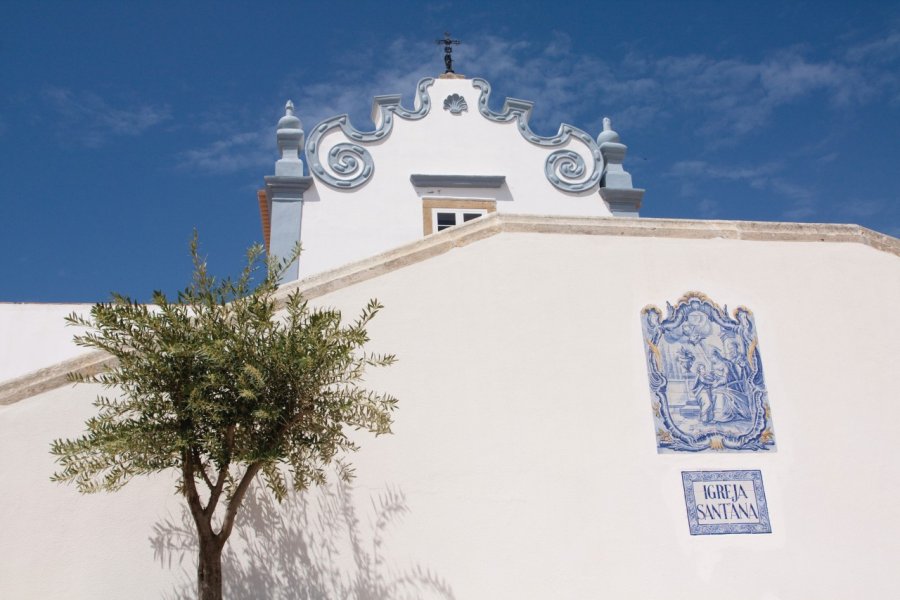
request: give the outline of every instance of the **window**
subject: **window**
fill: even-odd
[[[483,209],[453,209],[439,208],[432,211],[433,218],[432,231],[441,231],[450,227],[467,222],[484,215],[488,212]]]
[[[423,200],[423,234],[428,235],[458,225],[471,221],[492,212],[496,212],[496,202],[492,200],[482,200],[444,199],[430,198]]]

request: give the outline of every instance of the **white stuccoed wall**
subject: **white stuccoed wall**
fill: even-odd
[[[71,340],[80,331],[76,328],[66,326],[64,318],[75,312],[86,316],[90,311],[92,304],[76,304],[0,303],[0,331],[2,335],[0,342],[0,383],[36,370],[90,352],[75,345]]]
[[[497,123],[484,118],[478,111],[479,91],[469,79],[436,79],[428,91],[432,109],[423,119],[411,121],[395,116],[392,133],[377,144],[361,144],[371,153],[375,167],[372,179],[359,188],[348,190],[334,189],[318,179],[304,195],[300,238],[305,249],[300,261],[300,277],[331,269],[423,237],[422,214],[422,197],[497,199],[497,212],[578,216],[612,216],[595,185],[583,193],[567,193],[554,188],[545,176],[544,165],[549,153],[561,149],[570,149],[580,154],[588,166],[587,178],[593,163],[588,147],[574,138],[564,145],[548,149],[528,142],[519,132],[516,121]],[[411,174],[506,176],[506,184],[498,189],[443,188],[439,189],[416,188],[410,181]],[[456,92],[465,98],[469,110],[455,116],[443,108],[443,99]],[[338,130],[332,130],[322,140],[319,155],[325,158],[331,146],[349,140]],[[491,108],[499,112],[504,98],[492,97]],[[360,130],[368,130],[369,124],[355,123]]]
[[[319,520],[321,494],[288,503],[277,512],[251,511],[243,524],[269,516],[266,542],[232,540],[240,563],[227,568],[231,582],[241,575],[229,597],[406,598],[389,592],[387,583],[404,574],[413,597],[529,600],[615,598],[692,598],[713,593],[734,600],[886,598],[896,595],[896,564],[900,554],[896,429],[900,414],[895,382],[900,332],[900,257],[858,244],[645,238],[524,233],[503,233],[317,298],[316,303],[338,306],[350,317],[373,296],[387,306],[372,325],[372,350],[398,353],[399,364],[369,376],[369,386],[390,391],[401,399],[393,437],[363,438],[363,449],[354,459],[358,474],[349,504]],[[52,437],[77,435],[96,389],[63,387],[0,409],[0,481],[0,596],[10,598],[189,597],[192,554],[164,553],[162,566],[149,541],[166,525],[180,524],[182,508],[165,478],[135,482],[116,496],[80,496],[47,480],[54,466],[46,450]],[[690,290],[700,290],[722,305],[745,305],[754,311],[778,446],[777,453],[660,455],[656,451],[639,314],[645,304],[663,305]],[[703,469],[761,469],[774,532],[764,535],[689,536],[679,472]],[[405,494],[405,514],[388,518],[379,538],[374,505],[389,491]],[[355,509],[356,554],[343,520]],[[349,593],[353,580],[369,584],[370,595]],[[355,557],[372,569],[360,576]],[[343,553],[328,556],[325,540]]]

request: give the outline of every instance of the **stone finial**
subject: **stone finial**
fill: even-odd
[[[281,158],[275,164],[275,176],[303,176],[303,163],[300,157],[300,152],[304,139],[304,134],[301,121],[294,113],[294,106],[291,100],[288,100],[285,106],[285,114],[278,122],[276,136]]]
[[[598,136],[597,140],[604,163],[604,168],[601,178],[599,191],[601,196],[607,203],[614,216],[624,216],[637,217],[645,190],[633,188],[631,175],[624,169],[623,163],[627,150],[627,146],[621,143],[619,134],[612,129],[611,119],[607,117],[603,119],[603,129]]]
[[[279,120],[278,127],[280,129],[302,129],[302,125],[299,118],[295,116],[294,107],[293,102],[289,99],[285,105],[285,115]]]
[[[620,138],[617,132],[612,129],[611,120],[609,117],[603,117],[603,129],[597,139],[598,144],[602,144],[608,142],[612,142],[616,143],[620,141]]]
[[[610,118],[606,117],[603,120],[603,129],[597,139],[601,154],[604,160],[604,172],[601,179],[600,186],[609,188],[628,189],[633,188],[631,176],[624,169],[622,165],[627,151],[627,146],[621,143],[619,134],[612,129]]]
[[[294,114],[294,105],[289,99],[285,106],[285,114],[278,121],[276,136],[281,158],[275,162],[275,174],[265,177],[266,186],[265,193],[265,212],[261,202],[261,214],[264,229],[269,232],[268,254],[273,257],[289,257],[300,239],[303,197],[304,193],[312,184],[312,178],[303,174],[304,168],[300,155],[304,140],[301,120]],[[281,282],[293,281],[299,277],[299,262],[295,260],[282,275]]]

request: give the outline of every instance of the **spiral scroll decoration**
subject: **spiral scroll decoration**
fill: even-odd
[[[360,185],[370,178],[374,170],[374,163],[370,154],[364,147],[351,143],[339,143],[332,147],[328,154],[328,166],[337,174],[343,178],[336,179],[334,185],[343,188],[352,188]]]
[[[350,125],[348,115],[340,115],[321,122],[312,129],[306,144],[305,150],[311,173],[329,186],[340,189],[353,189],[363,185],[374,175],[374,161],[369,151],[359,144],[371,143],[386,139],[393,129],[394,115],[407,120],[418,120],[427,115],[432,105],[427,90],[434,83],[434,78],[424,78],[417,84],[417,108],[411,110],[403,108],[400,103],[400,96],[380,96],[375,98],[375,104],[380,112],[380,126],[372,132],[361,132]],[[322,138],[334,129],[340,129],[341,133],[352,142],[340,142],[328,149],[326,162],[327,170],[319,155],[323,149]]]
[[[375,105],[380,113],[379,126],[372,132],[361,132],[350,125],[348,115],[341,115],[325,120],[314,127],[307,140],[305,150],[311,173],[329,186],[339,189],[353,189],[363,185],[374,175],[374,162],[372,156],[362,145],[381,141],[389,137],[394,125],[394,116],[407,120],[420,120],[430,112],[431,104],[427,89],[434,84],[434,78],[424,78],[417,84],[416,107],[411,110],[400,105],[400,96],[380,96],[375,98]],[[501,123],[515,122],[518,130],[525,140],[541,148],[557,149],[546,158],[545,174],[549,182],[559,190],[571,193],[586,192],[598,185],[604,166],[598,143],[586,132],[567,124],[562,124],[556,136],[546,137],[534,134],[528,123],[533,104],[527,101],[507,98],[500,113],[489,108],[490,85],[485,79],[475,78],[471,83],[480,93],[477,104],[480,114],[490,121]],[[338,128],[349,142],[342,142],[330,147],[322,142],[326,135]],[[465,100],[460,95],[458,102],[450,95],[447,110],[463,110]],[[584,144],[589,154],[579,153],[567,148],[572,142]],[[319,153],[326,148],[328,155],[324,165]]]
[[[591,187],[599,182],[600,172],[596,167],[587,179],[582,179],[586,171],[586,165],[582,155],[570,150],[557,150],[549,155],[545,163],[545,175],[552,185],[564,191],[575,192],[582,191]]]
[[[587,191],[598,184],[603,170],[603,159],[597,142],[585,132],[573,126],[563,123],[555,136],[547,137],[539,136],[532,131],[528,123],[533,103],[522,100],[507,98],[504,103],[502,112],[493,112],[489,106],[491,87],[488,81],[476,77],[472,82],[473,87],[480,90],[478,105],[479,112],[488,120],[499,123],[517,121],[517,128],[522,137],[531,143],[544,148],[556,148],[566,145],[572,140],[578,140],[586,146],[593,159],[589,176],[585,177],[588,166],[581,155],[571,150],[560,149],[550,154],[545,163],[545,175],[551,184],[562,191],[576,193]]]

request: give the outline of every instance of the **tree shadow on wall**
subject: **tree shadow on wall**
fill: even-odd
[[[353,487],[343,482],[320,487],[313,500],[308,494],[291,497],[279,505],[257,481],[239,513],[234,532],[223,553],[223,596],[230,599],[377,600],[395,599],[400,600],[425,598],[455,600],[451,586],[436,574],[418,564],[398,569],[386,561],[384,550],[388,528],[410,510],[401,490],[389,490],[371,498],[371,521],[368,527],[362,525],[353,501]],[[156,558],[163,567],[175,571],[179,582],[164,598],[181,599],[195,598],[197,541],[193,522],[187,507],[183,507],[180,518],[171,517],[155,525],[150,541]]]

